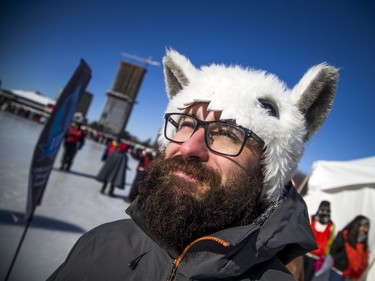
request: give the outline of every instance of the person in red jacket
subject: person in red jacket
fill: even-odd
[[[311,223],[310,225],[313,231],[317,244],[318,248],[308,253],[304,257],[304,271],[305,281],[311,281],[315,274],[321,267],[325,259],[329,252],[330,246],[334,238],[334,234],[335,226],[331,219],[331,215],[330,202],[325,200],[320,203],[317,213],[311,218]]]
[[[333,259],[333,265],[330,274],[330,281],[359,280],[366,269],[368,265],[369,254],[368,243],[368,233],[370,225],[370,222],[368,218],[362,215],[358,215],[341,231],[337,235],[331,246],[330,253]]]
[[[81,149],[84,144],[85,135],[82,129],[81,128],[81,123],[77,122],[78,121],[73,121],[70,126],[66,135],[65,134],[64,149],[63,155],[61,159],[61,163],[60,170],[64,170],[69,171],[73,162],[73,160],[78,150]]]

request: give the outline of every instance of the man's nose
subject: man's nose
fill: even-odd
[[[198,158],[199,160],[204,162],[208,160],[209,150],[206,144],[205,139],[205,129],[203,128],[199,128],[190,138],[183,143],[181,144],[180,149],[181,154],[187,158]]]

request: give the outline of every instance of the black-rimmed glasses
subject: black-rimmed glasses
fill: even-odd
[[[230,156],[238,156],[241,152],[247,141],[250,138],[263,148],[265,142],[252,131],[239,125],[224,121],[202,121],[193,116],[182,113],[168,113],[164,115],[165,121],[164,134],[165,138],[172,142],[179,143],[183,143],[186,141],[202,126],[205,130],[205,141],[207,146],[210,150],[223,155]]]

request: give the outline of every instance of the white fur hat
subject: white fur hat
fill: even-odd
[[[336,87],[339,70],[324,63],[315,66],[310,69],[293,89],[288,89],[284,82],[280,81],[275,75],[262,71],[235,66],[216,65],[204,66],[199,69],[195,68],[187,58],[173,50],[168,50],[163,60],[166,85],[168,96],[170,100],[166,112],[182,112],[189,106],[198,102],[208,102],[208,110],[215,111],[221,111],[221,119],[234,119],[236,123],[253,131],[264,141],[266,148],[262,157],[264,169],[264,184],[260,200],[278,199],[282,193],[284,187],[291,179],[304,150],[304,144],[320,127],[331,109]],[[161,134],[158,140],[161,150],[164,150],[169,141]]]

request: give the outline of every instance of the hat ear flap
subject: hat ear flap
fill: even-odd
[[[305,117],[306,133],[304,140],[305,141],[309,140],[314,133],[322,126],[331,109],[336,90],[338,75],[338,69],[324,63],[315,66],[309,69],[292,91],[292,95],[297,98],[297,106],[299,110]]]
[[[185,57],[176,51],[172,50],[167,50],[167,54],[163,59],[164,71],[165,81],[167,92],[169,99],[171,99],[179,92],[185,87],[189,84],[191,76],[193,75],[196,70],[189,60]]]

